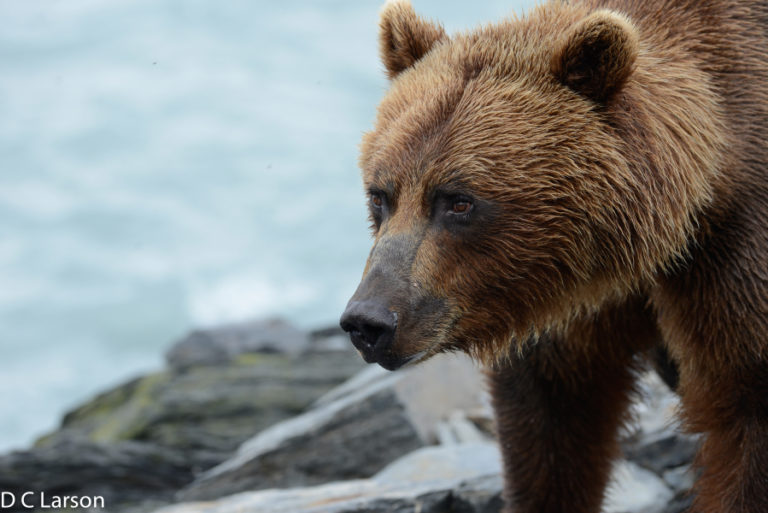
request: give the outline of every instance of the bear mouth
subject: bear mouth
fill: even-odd
[[[406,356],[398,356],[394,354],[385,355],[374,362],[367,363],[377,363],[385,369],[391,371],[410,368],[422,363],[439,353],[441,351],[435,350],[442,344],[438,341],[431,344],[428,348]]]
[[[436,353],[434,349],[439,346],[439,343],[434,343],[428,348],[406,356],[402,356],[388,350],[381,352],[373,350],[368,346],[361,342],[362,336],[357,330],[352,330],[349,334],[355,348],[365,362],[371,364],[375,363],[387,370],[392,371],[412,367],[428,359]]]
[[[430,350],[420,351],[417,353],[403,357],[391,353],[378,355],[367,354],[363,351],[358,350],[364,360],[368,363],[376,363],[386,370],[391,371],[412,367],[426,360],[430,357]]]
[[[431,350],[427,349],[403,358],[398,368],[403,369],[411,367],[416,365],[426,360],[430,357],[430,351]],[[387,369],[390,370],[395,370],[393,369]]]

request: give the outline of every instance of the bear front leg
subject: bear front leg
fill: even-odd
[[[716,375],[706,375],[699,366],[693,376],[686,374],[685,381],[681,383],[681,395],[686,423],[691,430],[705,434],[696,462],[701,471],[701,476],[694,487],[695,497],[692,513],[768,513],[768,364],[764,361],[735,371],[725,370]]]
[[[659,326],[680,369],[679,393],[681,397],[684,424],[690,431],[704,434],[696,462],[701,474],[695,486],[692,513],[768,513],[768,276],[764,262],[768,241],[762,233],[768,233],[766,226],[751,238],[739,231],[734,235],[725,233],[695,254],[685,273],[667,279],[653,296],[659,315]],[[750,211],[746,220],[738,217],[729,219],[731,226],[742,229],[754,220],[765,222]]]
[[[522,357],[513,350],[505,363],[488,371],[504,468],[506,513],[599,513],[614,459],[619,452],[618,431],[625,420],[635,381],[638,353],[652,347],[659,337],[642,299],[631,304],[609,308],[599,314],[572,324],[567,333],[547,336],[528,343]]]

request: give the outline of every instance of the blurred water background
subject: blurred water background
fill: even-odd
[[[361,132],[371,127],[377,101],[387,87],[377,55],[378,0],[227,0],[0,0],[0,449],[22,447],[56,424],[62,412],[104,387],[160,365],[164,347],[191,327],[276,315],[307,328],[334,324],[361,273],[370,243],[356,157]],[[418,12],[441,20],[451,32],[521,11],[522,1],[450,2],[414,0]]]

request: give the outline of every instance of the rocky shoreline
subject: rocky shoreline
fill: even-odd
[[[165,368],[110,389],[66,414],[59,429],[41,438],[31,448],[0,456],[0,490],[15,498],[30,491],[25,507],[18,503],[5,511],[43,511],[40,497],[102,497],[106,508],[74,508],[85,511],[188,513],[384,513],[498,513],[501,506],[500,464],[488,399],[479,369],[463,355],[443,355],[416,367],[393,373],[366,366],[336,327],[305,332],[277,319],[196,330],[169,348]],[[689,505],[692,476],[689,467],[698,441],[680,432],[673,416],[678,400],[652,372],[642,376],[641,393],[634,407],[636,420],[623,436],[624,459],[618,462],[604,509],[606,513],[680,513]]]

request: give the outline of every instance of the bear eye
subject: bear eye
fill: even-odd
[[[374,233],[377,233],[381,225],[388,210],[388,206],[386,193],[380,190],[369,190],[368,194],[369,210],[369,219],[371,222],[371,228]]]
[[[473,203],[472,199],[466,196],[462,195],[458,195],[451,198],[450,199],[448,214],[464,218],[469,215],[473,208]]]
[[[371,205],[374,210],[381,210],[384,205],[385,201],[384,197],[384,193],[377,191],[370,191],[369,194],[369,200]]]
[[[454,214],[468,214],[472,207],[472,203],[464,199],[459,199],[454,201],[451,208],[451,212]]]

